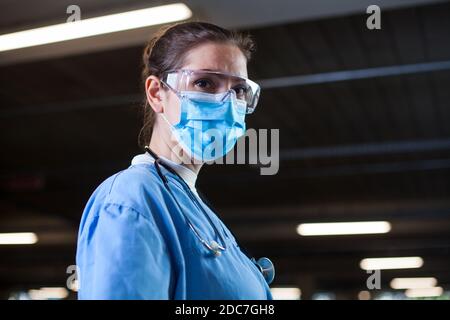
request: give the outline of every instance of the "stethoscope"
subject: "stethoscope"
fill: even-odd
[[[159,156],[155,153],[147,146],[145,146],[145,150],[154,158],[154,164],[158,175],[169,193],[174,200],[180,211],[183,215],[189,227],[197,238],[204,246],[210,252],[216,257],[219,257],[227,248],[225,244],[225,241],[222,235],[218,230],[216,226],[197,199],[187,184],[178,174],[175,170],[163,163]],[[208,241],[202,238],[199,232],[189,218],[183,211],[181,206],[170,188],[168,180],[164,174],[162,173],[161,166],[171,173],[178,177],[180,181],[184,184],[184,189],[186,190],[189,197],[193,202],[202,212],[213,228],[216,235],[220,238],[221,244],[214,240]],[[234,234],[233,235],[241,250],[254,264],[261,273],[268,284],[273,282],[275,275],[275,269],[273,264],[270,259],[263,257],[257,260],[249,255],[239,244]]]

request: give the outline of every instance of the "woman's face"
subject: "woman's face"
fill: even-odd
[[[190,50],[187,54],[183,66],[180,68],[195,70],[205,70],[225,72],[245,77],[247,77],[247,65],[245,56],[237,46],[229,44],[207,43],[198,46]],[[164,107],[164,113],[169,122],[173,124],[179,122],[180,112],[180,99],[170,90],[165,90],[161,96]]]

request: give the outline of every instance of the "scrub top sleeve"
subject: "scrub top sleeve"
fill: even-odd
[[[143,215],[131,207],[106,202],[102,207],[99,213],[92,244],[93,248],[94,262],[91,270],[92,274],[90,287],[92,299],[170,299],[170,279],[171,275],[170,260],[164,240],[153,219]]]

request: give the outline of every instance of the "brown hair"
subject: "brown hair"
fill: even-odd
[[[252,39],[248,34],[244,34],[222,28],[213,24],[202,22],[185,22],[171,25],[161,28],[145,47],[143,54],[143,61],[142,80],[143,84],[151,74],[160,78],[167,71],[181,67],[187,52],[197,46],[208,42],[223,43],[229,43],[237,46],[242,51],[248,62],[255,49],[255,45]],[[139,133],[138,140],[139,147],[143,147],[150,143],[155,118],[155,114],[153,110],[149,105],[147,99],[145,99],[143,111],[143,125]]]

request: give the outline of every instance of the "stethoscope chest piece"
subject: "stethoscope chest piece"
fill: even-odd
[[[271,260],[266,257],[261,257],[263,258],[259,258],[256,262],[253,258],[254,263],[258,266],[262,274],[268,285],[269,285],[273,282],[275,275],[275,269],[274,265]]]

